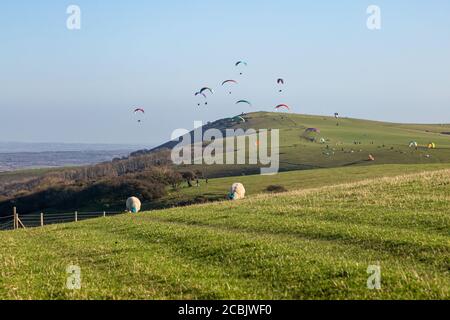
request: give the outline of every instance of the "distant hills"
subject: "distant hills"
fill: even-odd
[[[0,142],[0,172],[11,171],[23,169],[46,168],[89,165],[113,160],[115,158],[127,157],[133,151],[143,147],[136,145],[106,144],[81,144],[59,143],[34,143],[12,142]]]
[[[146,147],[141,145],[113,144],[94,144],[72,143],[39,143],[17,142],[0,142],[0,153],[32,152],[54,152],[77,151],[104,151],[127,150],[132,151],[140,149]]]

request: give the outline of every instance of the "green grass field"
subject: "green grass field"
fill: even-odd
[[[207,184],[201,179],[199,187],[188,187],[185,183],[180,190],[169,190],[168,196],[153,202],[144,204],[144,209],[164,208],[173,206],[178,203],[187,202],[198,199],[209,201],[215,201],[224,199],[229,189],[233,183],[238,182],[245,184],[247,193],[251,195],[262,193],[267,193],[266,188],[271,185],[280,185],[290,191],[308,189],[335,185],[345,183],[357,182],[366,179],[377,179],[375,178],[394,176],[450,168],[450,164],[435,164],[425,165],[411,164],[407,165],[397,164],[391,165],[380,165],[347,167],[323,169],[300,170],[284,172],[271,176],[254,175],[211,179]]]
[[[348,166],[364,166],[378,164],[415,164],[448,163],[450,159],[450,124],[437,125],[401,124],[346,118],[337,119],[331,117],[283,113],[254,112],[245,115],[246,123],[235,124],[234,128],[251,129],[280,129],[280,171],[318,168],[324,168]],[[206,167],[202,166],[192,166],[196,169],[205,170],[209,176],[234,176],[250,172],[255,173],[255,166],[247,165],[234,166],[220,165]],[[315,136],[317,142],[310,142],[302,137],[305,128],[320,128],[320,133]],[[416,141],[419,145],[418,151],[408,146],[411,141]],[[430,142],[434,142],[438,148],[431,150],[426,147]],[[224,129],[226,124],[219,121],[214,127]],[[367,161],[369,154],[373,155],[377,161],[371,162]],[[318,142],[322,137],[326,143]]]
[[[0,233],[0,299],[287,299],[450,299],[450,170],[440,166],[402,166],[398,165],[315,170],[296,173],[286,173],[273,177],[241,177],[249,190],[248,199],[235,202],[222,202],[105,218],[41,228]],[[83,288],[77,292],[66,289],[66,267],[71,264],[81,266]],[[209,185],[182,191],[219,194],[236,178],[212,180]],[[381,265],[381,290],[367,290],[368,265]],[[259,194],[269,182],[282,184],[292,191],[277,195]]]

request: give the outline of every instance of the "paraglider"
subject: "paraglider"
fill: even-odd
[[[280,110],[280,109],[284,108],[290,111],[291,109],[288,105],[284,104],[279,104],[281,105],[277,105],[275,108],[276,110]]]
[[[248,65],[247,62],[243,61],[239,61],[235,63],[235,66],[238,67],[242,65],[242,66],[246,66]],[[240,76],[241,75],[244,73],[240,72]]]
[[[250,105],[248,106],[252,106],[252,105],[249,101],[245,100],[240,100],[235,103],[238,104],[244,103]]]
[[[231,120],[235,122],[241,123],[245,123],[247,121],[241,116],[236,116],[231,119]]]
[[[135,116],[137,114],[143,114],[141,115],[145,114],[145,110],[142,108],[135,108],[134,111]],[[139,123],[141,122],[141,118],[140,118],[136,121]]]
[[[415,148],[417,151],[418,145],[419,144],[415,141],[411,141],[409,144],[409,148]]]
[[[431,141],[428,145],[428,149],[436,149],[436,144],[432,142]]]
[[[337,113],[334,113],[334,116],[337,120],[339,117],[339,113],[335,112]]]
[[[303,132],[302,136],[303,138],[312,142],[316,141],[316,138],[319,133],[320,135],[320,129],[316,128],[308,128]]]
[[[207,98],[205,94],[201,92],[197,92],[196,91],[195,96],[201,95],[205,98]]]
[[[307,132],[309,132],[320,133],[320,129],[316,128],[308,128],[304,131]]]
[[[284,85],[285,81],[284,83],[284,79],[280,78],[277,80],[277,84],[280,85]],[[281,89],[279,89],[280,94],[283,90]]]
[[[247,63],[244,61],[239,61],[237,62],[236,62],[235,66],[238,66],[242,64],[246,66],[247,66]]]
[[[212,95],[214,92],[211,88],[207,87],[202,87],[204,88],[200,89],[199,93],[202,94],[203,94],[207,91],[209,91]]]
[[[204,97],[206,100],[207,97],[204,93],[200,92],[196,92],[195,95],[196,97],[200,95]],[[196,105],[200,106],[202,104],[199,103]],[[205,106],[206,105],[209,103],[205,102]]]
[[[235,80],[226,80],[222,82],[222,86],[225,86],[227,84],[231,84],[231,83],[235,84],[239,83]],[[230,90],[229,94],[233,93],[231,91]]]

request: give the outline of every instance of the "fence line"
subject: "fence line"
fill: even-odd
[[[50,225],[57,224],[75,222],[121,214],[124,213],[115,211],[111,212],[104,211],[92,212],[78,212],[78,211],[63,213],[43,213],[45,212],[24,215],[20,215],[14,206],[13,210],[13,214],[5,217],[0,217],[0,231],[10,230],[14,230],[22,228],[31,228],[42,227],[46,225]]]

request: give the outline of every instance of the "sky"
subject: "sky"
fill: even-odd
[[[397,122],[450,123],[450,1],[446,0],[373,0],[313,1],[291,0],[226,0],[166,0],[162,1],[50,0],[8,0],[0,3],[0,141],[139,144],[152,146],[168,140],[176,128],[192,129],[195,121],[210,121],[250,111],[272,111],[276,104],[288,103],[296,113],[328,115],[338,112],[343,116]],[[81,10],[81,30],[69,30],[66,26],[68,5],[77,5]],[[369,16],[366,11],[369,5],[378,5],[381,11],[381,30],[368,30],[366,22]],[[204,85],[215,89],[215,94],[208,99],[208,105],[196,106],[200,101],[193,94]],[[239,83],[230,94],[220,84],[226,79],[236,79]],[[147,110],[141,121],[132,112],[136,106]],[[283,93],[278,93],[277,78],[285,78]],[[253,107],[234,104],[240,99],[251,100]],[[248,61],[248,67],[236,68],[234,64],[240,60]]]

